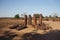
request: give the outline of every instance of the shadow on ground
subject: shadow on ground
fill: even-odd
[[[24,34],[22,37],[22,40],[39,40],[43,39],[43,35],[36,33],[26,33],[28,34]]]
[[[60,40],[60,30],[51,30],[53,31],[49,31],[49,32],[45,34],[33,33],[27,33],[22,36],[22,40]]]
[[[4,35],[2,36],[0,36],[0,40],[11,40],[16,36],[18,35],[16,34],[11,32],[11,33],[8,31],[4,32]]]
[[[60,40],[60,30],[52,30],[46,33],[47,34],[42,34],[34,32],[27,33],[21,36],[22,37],[18,36],[20,37],[18,38],[22,38],[18,40]],[[3,36],[0,36],[0,40],[15,40],[13,38],[17,37],[17,34],[9,32],[10,31],[6,31],[6,33],[5,31]]]
[[[60,40],[60,30],[52,30],[47,33],[45,34],[44,35],[46,39],[47,40]]]

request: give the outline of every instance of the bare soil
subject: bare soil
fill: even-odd
[[[20,30],[14,29],[10,29],[9,26],[16,24],[23,24],[24,22],[25,21],[21,19],[15,20],[17,19],[0,19],[0,40],[60,40],[60,21],[56,22],[58,21],[43,21],[44,24],[45,22],[45,24],[50,26],[51,27],[53,28],[50,30],[46,30],[46,31],[39,29],[40,30],[36,30],[36,27],[35,29],[33,25],[27,25],[27,28]],[[14,35],[13,36],[13,34],[14,34]]]

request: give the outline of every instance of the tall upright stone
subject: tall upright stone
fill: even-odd
[[[42,25],[42,14],[40,14],[39,19],[39,24]]]
[[[26,27],[27,23],[27,15],[25,15],[24,24]]]
[[[32,23],[32,19],[31,15],[29,15],[28,24],[31,25]]]
[[[33,16],[33,19],[34,27],[37,23],[37,19],[35,13]]]

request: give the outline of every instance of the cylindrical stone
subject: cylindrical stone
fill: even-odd
[[[33,19],[34,27],[37,23],[37,19],[35,14],[33,17]]]
[[[29,15],[28,24],[31,25],[32,23],[32,19],[31,15]]]
[[[39,24],[42,25],[42,14],[40,14],[39,19]]]
[[[25,15],[24,23],[26,27],[27,24],[27,15]]]

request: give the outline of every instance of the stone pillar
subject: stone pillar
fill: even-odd
[[[31,15],[29,15],[28,24],[31,25],[32,23],[32,19]]]
[[[42,14],[40,14],[39,19],[39,24],[42,25]]]
[[[27,15],[23,16],[25,17],[24,22],[25,27],[27,24]]]
[[[37,23],[37,19],[35,15],[34,14],[33,19],[34,27]]]
[[[60,17],[59,20],[60,22]]]

